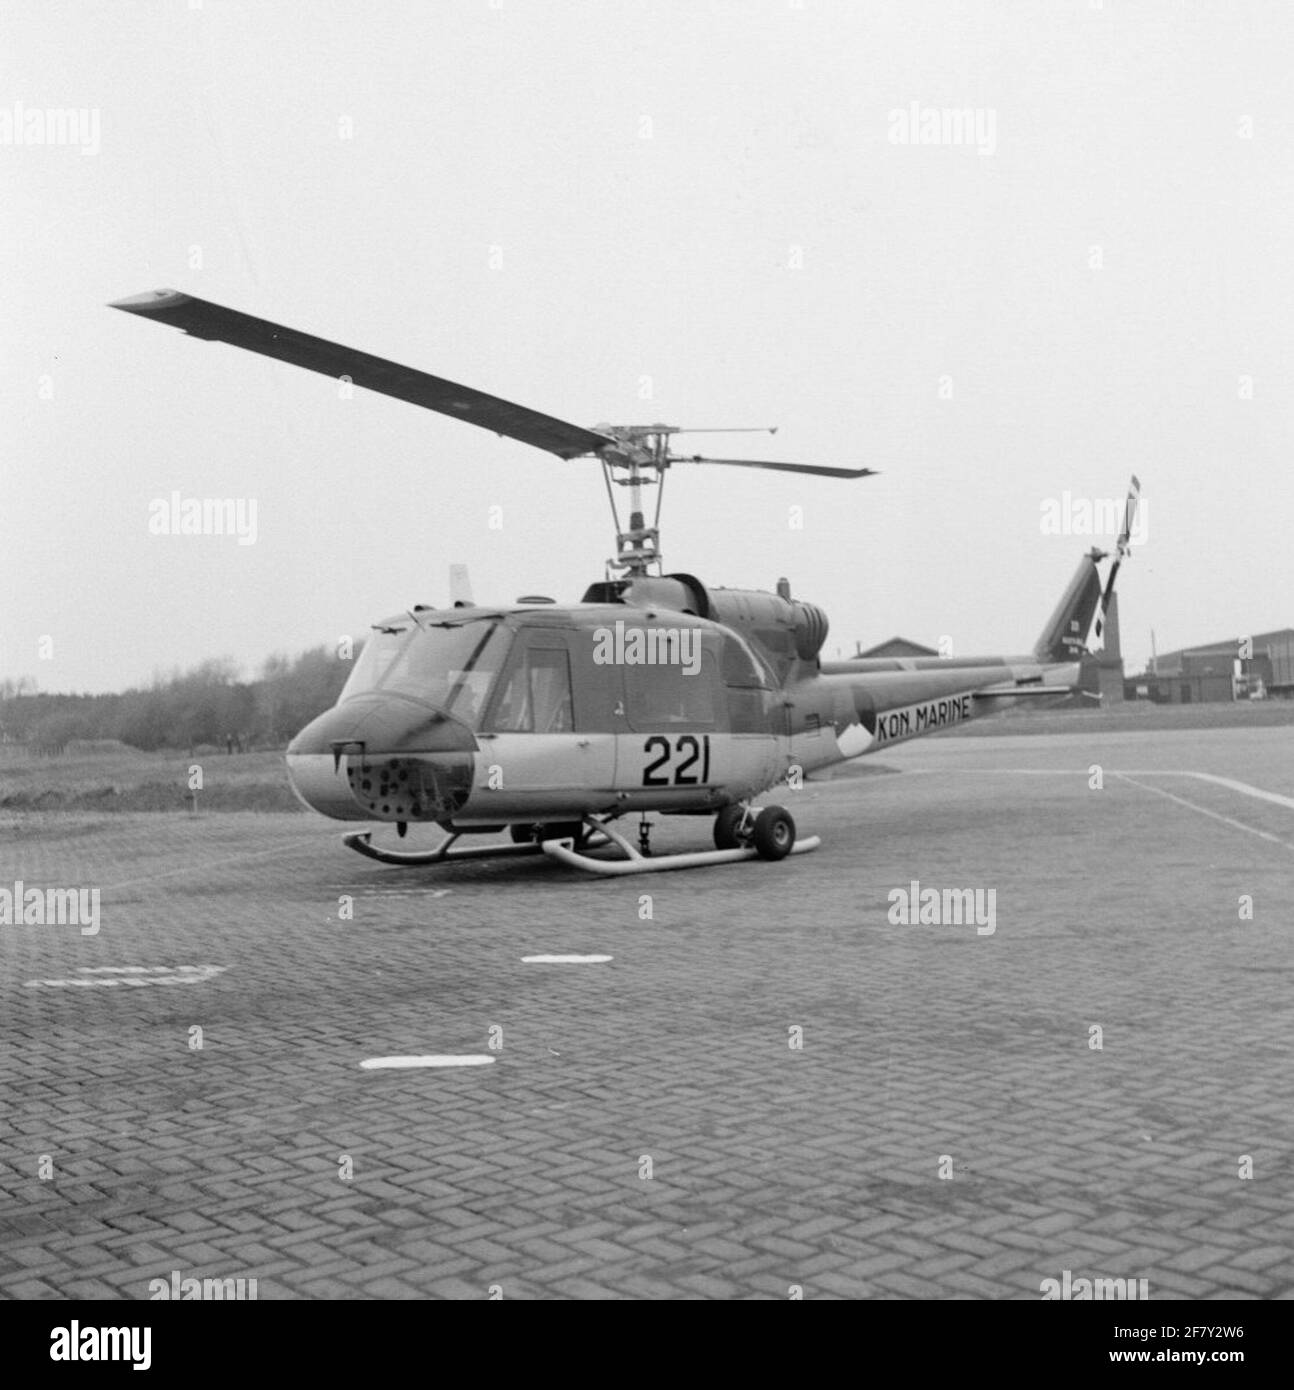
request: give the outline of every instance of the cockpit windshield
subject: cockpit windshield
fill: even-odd
[[[476,729],[491,687],[511,643],[497,619],[484,619],[451,626],[415,626],[376,629],[369,637],[339,700],[378,690],[403,693],[433,705]]]

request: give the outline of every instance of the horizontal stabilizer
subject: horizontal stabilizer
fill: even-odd
[[[1016,685],[1009,682],[972,691],[972,699],[987,699],[1007,697],[1013,698],[1046,696],[1050,697],[1073,694],[1073,687],[1067,686]]]

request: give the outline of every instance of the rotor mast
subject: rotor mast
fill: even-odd
[[[617,554],[607,561],[608,570],[620,571],[624,577],[647,576],[655,569],[657,575],[662,572],[662,557],[659,545],[659,526],[665,474],[674,459],[669,452],[671,436],[682,433],[776,433],[776,427],[739,427],[735,429],[707,429],[685,430],[681,427],[661,424],[642,426],[612,426],[603,424],[595,427],[596,431],[614,437],[615,443],[597,452],[603,473],[616,531]],[[629,488],[628,526],[622,526],[613,485]],[[646,524],[642,489],[652,486],[657,488],[653,520],[650,526]]]
[[[616,529],[616,555],[607,561],[608,570],[618,570],[628,577],[648,575],[653,567],[660,573],[659,522],[668,440],[675,428],[667,426],[604,427],[616,437],[616,443],[598,454]],[[643,488],[657,486],[656,503],[652,525],[646,526],[643,501]],[[628,524],[623,526],[613,486],[628,487]]]

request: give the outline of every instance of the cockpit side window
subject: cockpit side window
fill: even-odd
[[[378,687],[408,636],[409,628],[378,628],[364,642],[358,659],[339,697],[339,703],[353,695],[368,692]]]
[[[526,650],[500,689],[491,725],[492,729],[502,732],[565,733],[573,731],[573,706],[569,655],[565,649],[532,647]]]

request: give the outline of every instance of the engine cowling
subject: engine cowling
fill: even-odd
[[[813,604],[765,591],[716,588],[708,589],[695,576],[679,573],[661,577],[639,576],[592,585],[583,597],[585,602],[614,602],[690,613],[719,622],[758,642],[773,661],[781,678],[795,661],[816,662],[830,627],[824,610]]]
[[[793,606],[796,610],[796,634],[797,654],[805,661],[816,659],[824,644],[829,628],[829,620],[824,610],[814,604],[793,600]]]
[[[761,591],[719,589],[709,591],[711,617],[758,641],[782,667],[780,674],[795,660],[811,662],[816,660],[827,635],[828,619],[822,609],[812,604]]]

